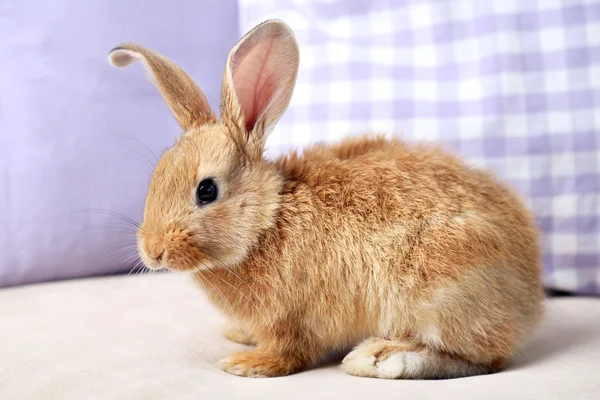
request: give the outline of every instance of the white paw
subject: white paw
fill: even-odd
[[[376,352],[369,351],[371,346],[364,348],[360,346],[345,356],[341,366],[344,371],[352,375],[388,379],[393,379],[413,377],[417,374],[422,365],[421,355],[417,352],[403,351],[390,354],[384,358]]]

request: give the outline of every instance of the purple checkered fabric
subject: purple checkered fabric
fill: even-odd
[[[437,140],[457,151],[475,165],[492,168],[521,192],[535,211],[543,236],[545,283],[547,287],[587,294],[600,294],[600,109],[600,2],[596,0],[462,0],[450,1],[416,0],[239,0],[241,34],[266,18],[280,18],[289,23],[296,33],[301,49],[301,63],[297,88],[288,111],[268,141],[270,155],[319,141],[334,141],[343,136],[369,131],[378,131],[412,140]]]

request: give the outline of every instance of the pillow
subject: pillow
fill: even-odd
[[[127,219],[140,221],[146,188],[156,155],[173,142],[180,130],[159,94],[145,77],[142,66],[118,71],[109,65],[107,57],[109,50],[124,41],[133,41],[157,50],[174,59],[195,78],[204,89],[213,107],[217,108],[222,73],[228,52],[238,39],[236,0],[224,0],[216,7],[180,0],[149,5],[140,1],[127,0],[116,2],[102,0],[70,1],[65,0],[31,1],[3,0],[0,13],[0,186],[0,287],[63,278],[78,277],[130,270],[136,264],[134,227]]]
[[[272,0],[240,0],[240,33],[245,32],[266,18],[282,18],[295,30],[301,49],[301,60],[297,87],[288,111],[268,141],[270,156],[318,141],[334,141],[345,135],[374,131],[401,134],[409,140],[437,140],[459,153],[475,165],[491,168],[520,191],[536,214],[543,240],[544,281],[547,287],[585,294],[600,294],[600,109],[600,52],[600,4],[592,1],[571,2],[502,0],[414,1],[376,0],[310,0],[303,2]]]

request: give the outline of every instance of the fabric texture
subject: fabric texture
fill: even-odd
[[[215,366],[219,359],[247,347],[227,341],[220,333],[221,318],[187,276],[162,273],[156,275],[101,278],[10,288],[0,291],[0,399],[15,400],[45,400],[118,399],[122,400],[237,399],[310,399],[314,400],[347,399],[432,399],[547,400],[596,399],[600,390],[600,299],[560,298],[547,301],[545,318],[530,344],[508,370],[496,374],[450,380],[428,381],[393,381],[353,377],[344,373],[334,358],[320,367],[287,377],[264,379],[241,378],[221,371]]]
[[[140,0],[32,1],[3,0],[0,4],[0,194],[0,286],[129,270],[136,260],[128,257],[132,252],[122,246],[134,245],[134,227],[115,213],[140,221],[146,189],[157,155],[173,143],[180,130],[157,91],[147,79],[141,65],[118,71],[109,65],[107,58],[110,49],[126,41],[133,41],[161,52],[175,60],[195,78],[204,89],[213,107],[218,107],[221,76],[229,49],[238,41],[236,0],[222,0],[217,7],[206,7],[203,3],[178,0],[167,3],[150,3]]]
[[[470,0],[445,1],[423,0],[311,0],[305,1],[239,0],[240,35],[267,18],[282,18],[293,28],[300,44],[301,56],[298,84],[289,109],[268,141],[270,156],[319,141],[334,141],[346,135],[374,131],[403,136],[408,140],[439,140],[451,151],[459,153],[476,166],[491,168],[520,191],[536,214],[543,237],[545,282],[548,287],[582,293],[600,294],[600,52],[600,2],[593,0],[570,1]]]

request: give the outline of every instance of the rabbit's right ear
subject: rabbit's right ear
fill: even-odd
[[[217,120],[204,93],[188,75],[178,66],[167,58],[153,51],[132,43],[127,43],[113,49],[109,55],[109,62],[116,67],[125,67],[138,60],[142,61],[151,76],[151,79],[162,95],[180,126],[186,131],[192,128],[208,123],[213,123]]]

